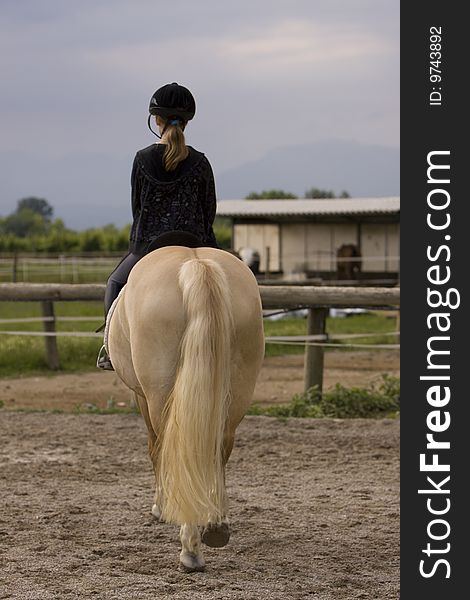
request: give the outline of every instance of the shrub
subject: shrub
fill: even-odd
[[[377,385],[372,384],[366,387],[359,387],[347,388],[338,383],[332,390],[321,393],[316,386],[311,388],[305,393],[295,395],[289,404],[266,407],[255,405],[249,410],[249,414],[282,417],[320,418],[324,417],[335,418],[375,418],[387,416],[395,416],[399,411],[400,379],[387,375],[382,375],[382,381]]]

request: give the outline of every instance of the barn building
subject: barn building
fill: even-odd
[[[232,223],[232,244],[235,251],[247,248],[255,249],[260,255],[259,271],[269,277],[281,277],[287,280],[314,278],[344,280],[344,279],[397,281],[399,276],[399,197],[368,198],[279,200],[228,200],[219,202],[217,213],[220,217],[230,218]]]

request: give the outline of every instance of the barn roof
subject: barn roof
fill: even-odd
[[[400,197],[379,197],[377,198],[318,199],[280,200],[223,200],[218,203],[217,215],[224,217],[293,216],[336,215],[375,214],[391,214],[398,213],[400,209]]]

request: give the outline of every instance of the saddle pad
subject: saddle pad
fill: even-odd
[[[122,293],[125,288],[125,284],[120,291],[118,295],[113,302],[108,312],[104,332],[103,343],[108,354],[109,355],[108,343],[109,329],[111,321],[112,316],[119,300]]]

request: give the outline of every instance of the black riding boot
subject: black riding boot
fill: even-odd
[[[133,267],[142,257],[142,255],[128,253],[119,263],[108,279],[106,288],[104,302],[105,320],[113,303],[126,283],[130,272]],[[107,370],[114,370],[113,366],[104,346],[103,346],[99,354],[97,361],[97,367]],[[105,329],[106,319],[105,322],[97,331],[101,331]]]
[[[123,284],[114,280],[110,277],[107,283],[104,302],[105,308],[105,322],[95,331],[104,331],[106,324],[106,318],[111,306],[118,295],[123,286]],[[96,366],[101,369],[114,371],[114,368],[104,345],[103,345],[100,351],[97,361]]]

